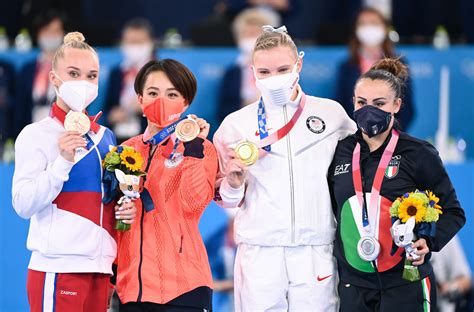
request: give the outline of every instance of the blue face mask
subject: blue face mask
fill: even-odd
[[[369,138],[370,138],[384,132],[389,128],[392,117],[392,115],[390,112],[386,112],[372,105],[365,105],[365,106],[355,111],[354,112],[354,118],[356,122],[359,129],[363,132],[367,134]]]

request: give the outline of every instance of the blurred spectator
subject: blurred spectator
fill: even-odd
[[[439,252],[433,253],[431,260],[436,277],[438,290],[438,310],[441,312],[453,312],[474,311],[473,300],[472,275],[461,244],[457,236],[456,236]]]
[[[15,109],[16,135],[25,126],[30,123],[38,121],[48,116],[51,104],[55,98],[56,94],[55,90],[49,79],[49,74],[52,68],[52,59],[56,50],[62,43],[63,38],[65,34],[65,18],[59,11],[53,10],[47,10],[36,17],[32,23],[37,45],[40,51],[36,59],[25,64],[20,71],[18,82],[18,90],[22,90],[18,94],[18,103]]]
[[[388,20],[390,20],[392,15],[392,0],[362,0],[362,3],[361,3],[363,7],[370,7],[377,10]]]
[[[109,86],[104,111],[110,126],[117,137],[117,142],[122,142],[127,139],[143,132],[146,127],[146,119],[142,117],[141,111],[134,88],[134,82],[137,74],[141,67],[149,61],[155,58],[155,48],[152,28],[149,22],[144,19],[133,19],[124,26],[121,37],[120,48],[123,55],[123,60],[121,64],[111,70],[109,81]]]
[[[229,12],[228,2],[219,0],[215,5],[212,14],[201,19],[197,22],[192,24],[190,28],[191,38],[194,46],[232,46],[236,43],[232,37],[231,26],[231,22],[234,16],[230,10]]]
[[[256,101],[260,95],[255,86],[255,80],[253,71],[250,65],[252,55],[253,47],[257,38],[262,32],[261,26],[266,25],[271,25],[275,27],[280,25],[280,17],[271,10],[260,8],[251,8],[243,11],[235,18],[232,27],[234,37],[239,49],[239,55],[235,63],[226,69],[220,89],[218,109],[218,119],[219,123],[229,114],[237,110],[246,105]]]
[[[349,58],[345,60],[340,64],[338,74],[336,99],[344,108],[349,116],[353,117],[353,97],[354,85],[360,75],[368,71],[374,63],[384,57],[392,57],[395,55],[393,43],[388,36],[390,25],[387,19],[378,11],[372,8],[365,8],[360,11],[356,18],[349,44]],[[403,130],[409,129],[410,124],[413,119],[414,111],[412,84],[410,76],[406,83],[406,87],[402,96],[402,110],[397,114],[397,118]]]
[[[281,24],[282,19],[293,15],[294,9],[293,10],[295,0],[220,0],[216,2],[213,14],[202,19],[191,27],[191,32],[193,44],[197,46],[231,46],[233,43],[238,44],[235,34],[235,20],[238,15],[251,8],[269,12],[280,20],[278,24]],[[233,34],[234,40],[232,40],[231,33]]]
[[[14,86],[15,79],[15,75],[14,68],[10,64],[0,61],[0,156],[3,155],[3,146],[6,140],[10,138],[14,138],[13,125],[13,121],[12,117],[14,105],[15,95],[15,84]]]
[[[279,14],[282,19],[292,12],[293,7],[295,0],[227,0],[227,3],[229,12],[235,16],[239,14],[244,10],[251,8],[263,8],[271,10]]]

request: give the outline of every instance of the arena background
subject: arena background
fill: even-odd
[[[439,123],[441,72],[443,67],[449,71],[448,99],[449,109],[449,137],[460,158],[455,162],[447,162],[446,166],[467,217],[467,223],[459,235],[470,266],[474,269],[474,226],[471,221],[474,217],[471,197],[474,193],[474,22],[474,2],[469,0],[397,0],[397,7],[393,12],[395,28],[401,36],[402,42],[411,44],[397,46],[397,50],[409,63],[413,82],[415,110],[415,117],[408,131],[412,135],[434,142]],[[238,4],[246,1],[232,0],[163,1],[153,0],[80,0],[0,0],[0,26],[5,26],[11,40],[41,9],[50,6],[60,6],[66,9],[70,19],[68,30],[78,30],[83,32],[88,40],[99,52],[101,69],[99,87],[99,96],[90,107],[90,113],[96,113],[103,108],[110,70],[121,61],[121,53],[115,45],[125,22],[132,17],[145,17],[153,24],[156,37],[162,39],[165,32],[171,28],[176,28],[182,36],[184,45],[178,49],[166,49],[159,46],[157,54],[158,58],[173,58],[182,62],[192,70],[198,81],[198,92],[189,112],[198,113],[210,122],[212,134],[218,127],[217,118],[217,101],[220,83],[226,67],[235,62],[238,52],[231,39],[224,43],[226,47],[218,46],[205,34],[212,25],[228,25],[225,20],[216,19],[219,1],[235,5],[233,15],[238,11]],[[350,20],[363,0],[290,0],[293,10],[283,18],[291,34],[297,38],[298,47],[305,52],[304,64],[300,82],[307,94],[331,98],[335,96],[337,69],[341,60],[347,57],[347,47],[336,39],[342,28],[350,26]],[[18,217],[11,205],[11,184],[14,168],[13,163],[4,163],[0,161],[0,311],[28,311],[26,292],[26,276],[30,253],[26,248],[26,240],[29,222]],[[219,280],[224,277],[221,249],[227,227],[227,215],[221,208],[211,203],[201,219],[200,229],[207,248],[214,277]],[[447,13],[443,20],[455,44],[444,50],[435,49],[431,44],[432,37],[420,37],[414,43],[404,35],[416,26],[420,20],[429,21],[435,11]],[[0,53],[0,60],[12,64],[17,71],[27,62],[38,55],[37,49],[21,53],[11,49]],[[215,293],[214,306],[215,311],[229,311],[229,294]],[[316,38],[317,29],[328,35],[323,38]],[[215,37],[226,38],[230,36],[228,32]],[[28,15],[23,11],[28,6]]]
[[[440,69],[445,64],[450,70],[450,135],[456,138],[463,138],[466,142],[466,155],[468,160],[460,164],[447,165],[450,176],[457,191],[462,205],[466,212],[468,221],[465,227],[461,230],[460,237],[471,266],[474,267],[474,227],[470,221],[474,216],[471,203],[474,190],[474,104],[474,47],[455,47],[445,51],[434,50],[430,47],[403,47],[399,50],[407,59],[412,69],[416,107],[416,117],[412,127],[408,129],[412,134],[421,138],[433,139],[437,130],[438,120]],[[0,190],[1,200],[0,219],[2,223],[0,235],[0,311],[28,311],[25,285],[27,268],[30,253],[26,250],[26,240],[28,228],[28,221],[18,218],[11,206],[11,180],[13,173],[14,164],[1,164],[0,168],[1,186]],[[191,108],[191,112],[198,112],[211,123],[213,130],[217,129],[216,118],[216,101],[219,83],[225,67],[234,61],[238,51],[232,48],[189,48],[177,50],[161,50],[158,56],[162,58],[174,58],[186,64],[196,75],[199,83],[197,96]],[[347,54],[345,48],[327,48],[305,47],[304,67],[301,79],[301,86],[310,94],[331,98],[334,94],[337,63]],[[218,247],[223,241],[223,234],[227,225],[227,219],[224,212],[213,203],[202,217],[201,228],[207,246],[213,246],[209,251],[211,264],[215,264],[214,273],[220,275]],[[98,99],[92,104],[91,111],[96,112],[100,110],[103,103],[102,90],[107,89],[108,70],[120,61],[120,54],[117,49],[99,49],[101,64],[101,76]],[[35,52],[20,54],[13,52],[0,53],[0,58],[13,63],[19,69],[22,63],[35,56]]]

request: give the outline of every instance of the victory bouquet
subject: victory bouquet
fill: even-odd
[[[143,159],[140,154],[131,147],[125,146],[119,146],[115,147],[111,146],[109,151],[103,161],[104,175],[103,174],[104,190],[104,197],[103,202],[107,204],[113,201],[119,194],[120,190],[124,195],[116,202],[120,205],[125,202],[129,202],[140,197],[140,177],[146,174],[141,170]],[[126,231],[130,229],[130,224],[125,223],[118,219],[114,228],[120,231]]]
[[[395,245],[399,247],[405,248],[406,256],[402,278],[409,281],[416,281],[420,279],[418,268],[413,265],[411,260],[407,260],[409,256],[415,260],[421,258],[416,253],[416,249],[412,247],[413,241],[417,240],[420,236],[434,237],[436,232],[436,223],[439,219],[439,215],[442,214],[442,208],[438,204],[439,198],[429,190],[424,192],[417,190],[413,192],[407,193],[395,200],[390,209],[390,214],[392,218],[392,223],[391,232]]]

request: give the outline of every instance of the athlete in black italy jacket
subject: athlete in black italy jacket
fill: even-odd
[[[357,202],[352,177],[352,156],[357,141],[361,146],[361,153],[360,162],[364,193],[370,193],[373,179],[381,157],[392,135],[390,135],[381,147],[371,153],[359,130],[357,133],[339,142],[331,165],[328,173],[328,180],[332,198],[334,212],[337,222],[337,229],[334,253],[338,261],[338,267],[340,282],[371,289],[384,289],[410,283],[402,279],[402,275],[405,252],[400,249],[394,256],[390,255],[392,240],[390,233],[391,220],[388,210],[395,199],[405,193],[420,190],[430,190],[440,199],[439,203],[443,211],[436,226],[436,234],[434,238],[425,237],[430,251],[439,251],[459,230],[465,223],[464,212],[457,199],[455,191],[435,148],[430,144],[401,132],[399,140],[383,180],[380,192],[381,202],[379,237],[382,251],[377,260],[377,270],[368,270],[366,265],[371,263],[363,264],[357,254],[356,248],[349,248],[351,238],[359,235],[355,224],[362,221],[352,216],[352,206]],[[422,279],[432,273],[432,267],[429,262],[430,254],[428,254],[419,269]]]

